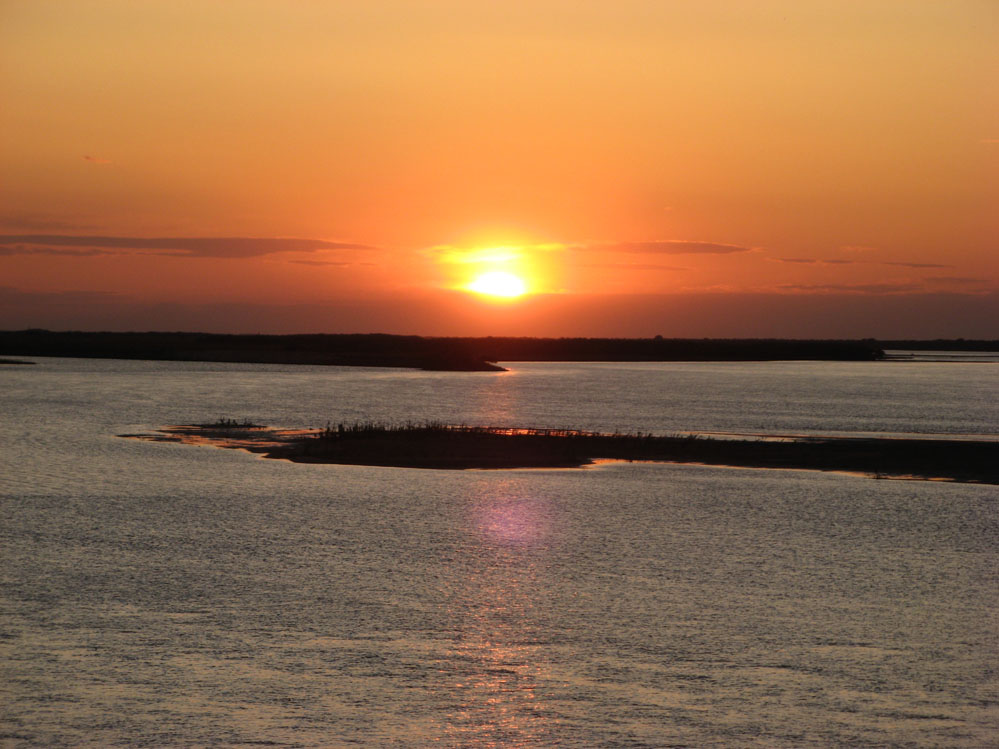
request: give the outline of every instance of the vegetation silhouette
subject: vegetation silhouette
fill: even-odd
[[[810,360],[869,361],[884,358],[884,352],[875,340],[698,339],[628,338],[437,337],[376,334],[247,335],[164,332],[134,333],[26,330],[22,331],[0,331],[0,355],[45,356],[134,359],[394,367],[404,367],[448,371],[502,371],[496,361],[731,361]]]
[[[804,469],[855,472],[882,478],[916,477],[991,484],[999,484],[999,442],[954,440],[803,437],[740,439],[717,439],[695,434],[603,433],[563,429],[453,425],[440,422],[385,424],[368,422],[330,424],[320,430],[275,430],[247,422],[224,420],[220,423],[167,427],[155,435],[120,435],[159,441],[176,441],[244,449],[273,458],[302,462],[445,469],[494,468],[560,468],[584,466],[601,460],[676,462],[761,468]]]

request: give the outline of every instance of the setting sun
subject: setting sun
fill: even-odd
[[[508,298],[514,298],[524,295],[527,290],[526,284],[521,278],[511,273],[503,271],[494,271],[481,274],[465,288],[471,291],[490,296]]]

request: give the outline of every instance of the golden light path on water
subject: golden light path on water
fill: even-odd
[[[455,562],[464,569],[464,583],[448,606],[455,623],[454,649],[449,655],[444,689],[453,707],[444,718],[442,729],[445,745],[495,747],[543,744],[552,734],[552,720],[539,691],[539,684],[550,680],[536,624],[545,607],[544,558],[549,537],[551,510],[546,501],[504,491],[504,485],[485,480],[469,504],[470,558]]]
[[[469,492],[467,514],[467,557],[455,560],[453,578],[464,581],[448,605],[450,617],[455,623],[453,651],[445,662],[445,702],[453,707],[445,714],[441,731],[445,745],[495,747],[550,744],[557,732],[553,710],[547,706],[539,684],[551,682],[547,654],[550,647],[537,624],[539,615],[550,605],[545,569],[552,541],[555,510],[550,501],[526,492],[515,479],[498,481],[484,476]],[[511,375],[492,379],[492,387],[480,395],[491,424],[509,425],[517,412],[517,391]]]

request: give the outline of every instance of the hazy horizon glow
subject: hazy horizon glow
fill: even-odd
[[[981,320],[999,289],[999,97],[994,83],[999,64],[999,6],[986,0],[920,0],[723,2],[511,0],[503,4],[404,0],[169,2],[13,0],[0,8],[0,134],[0,327],[99,325],[109,308],[134,329],[162,329],[215,308],[204,328],[241,327],[218,309],[241,310],[252,320],[275,314],[281,330],[350,331],[379,319],[389,333],[584,334],[583,322],[621,336],[661,330],[734,336],[748,327],[743,309],[774,309],[771,323],[749,314],[762,335],[792,328],[779,314],[798,314],[840,337],[863,337],[880,324],[895,336],[999,337],[999,317]],[[509,273],[525,282],[528,293],[480,312],[485,300],[464,292],[486,273]],[[855,310],[907,310],[894,324],[844,314],[852,299]]]

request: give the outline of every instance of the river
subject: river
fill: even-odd
[[[292,464],[229,450],[124,440],[115,435],[225,417],[293,428],[356,421],[420,421],[671,433],[937,435],[999,439],[999,362],[507,363],[508,373],[433,373],[397,370],[37,358],[35,366],[0,369],[1,691],[0,746],[379,746],[416,747],[989,746],[999,734],[999,519],[996,486],[876,479],[843,474],[635,463],[574,470],[448,471]]]

